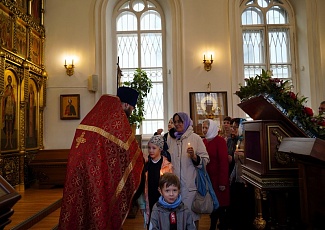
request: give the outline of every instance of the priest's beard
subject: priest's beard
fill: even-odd
[[[129,117],[131,115],[132,111],[131,107],[130,106],[126,109],[124,109],[124,113],[125,112],[127,117]]]

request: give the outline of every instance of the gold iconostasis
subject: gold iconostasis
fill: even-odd
[[[44,4],[44,0],[30,0],[4,1],[0,0],[0,92],[1,108],[0,116],[1,120],[0,131],[0,137],[1,141],[0,150],[0,175],[6,179],[11,185],[28,184],[29,178],[27,165],[38,150],[43,149],[43,111],[46,104],[46,86],[47,76],[44,65],[44,47],[45,31],[43,23]]]

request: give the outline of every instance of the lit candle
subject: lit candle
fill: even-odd
[[[212,60],[212,53],[211,55],[211,59],[209,60]]]
[[[73,61],[74,61],[72,58],[72,64],[73,66]]]
[[[204,61],[205,59],[205,53],[204,55]]]
[[[236,148],[237,151],[239,146],[239,145],[237,143]]]
[[[66,58],[65,60],[65,66],[66,64]]]
[[[189,152],[188,152],[191,147],[190,144],[190,142],[188,142],[188,146],[187,151],[189,157],[191,157],[191,153]]]

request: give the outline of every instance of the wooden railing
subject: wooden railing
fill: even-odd
[[[70,150],[68,149],[52,149],[50,150],[40,150],[37,154],[35,158],[30,162],[29,166],[30,166],[38,181],[40,188],[51,188],[57,186],[62,186],[64,185],[67,166],[68,155]]]

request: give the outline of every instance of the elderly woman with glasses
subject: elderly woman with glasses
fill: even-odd
[[[171,162],[173,162],[174,169],[174,173],[178,176],[181,182],[181,191],[182,199],[185,205],[191,210],[192,205],[197,188],[195,182],[197,174],[196,168],[200,168],[204,164],[206,165],[209,161],[209,156],[207,152],[206,148],[201,137],[195,133],[194,133],[192,125],[193,123],[191,119],[187,113],[182,112],[178,112],[173,115],[173,120],[176,132],[175,133],[175,139],[168,136],[167,143],[169,147],[169,152],[171,156]],[[193,219],[198,229],[198,221],[200,217],[199,215],[191,211]]]

